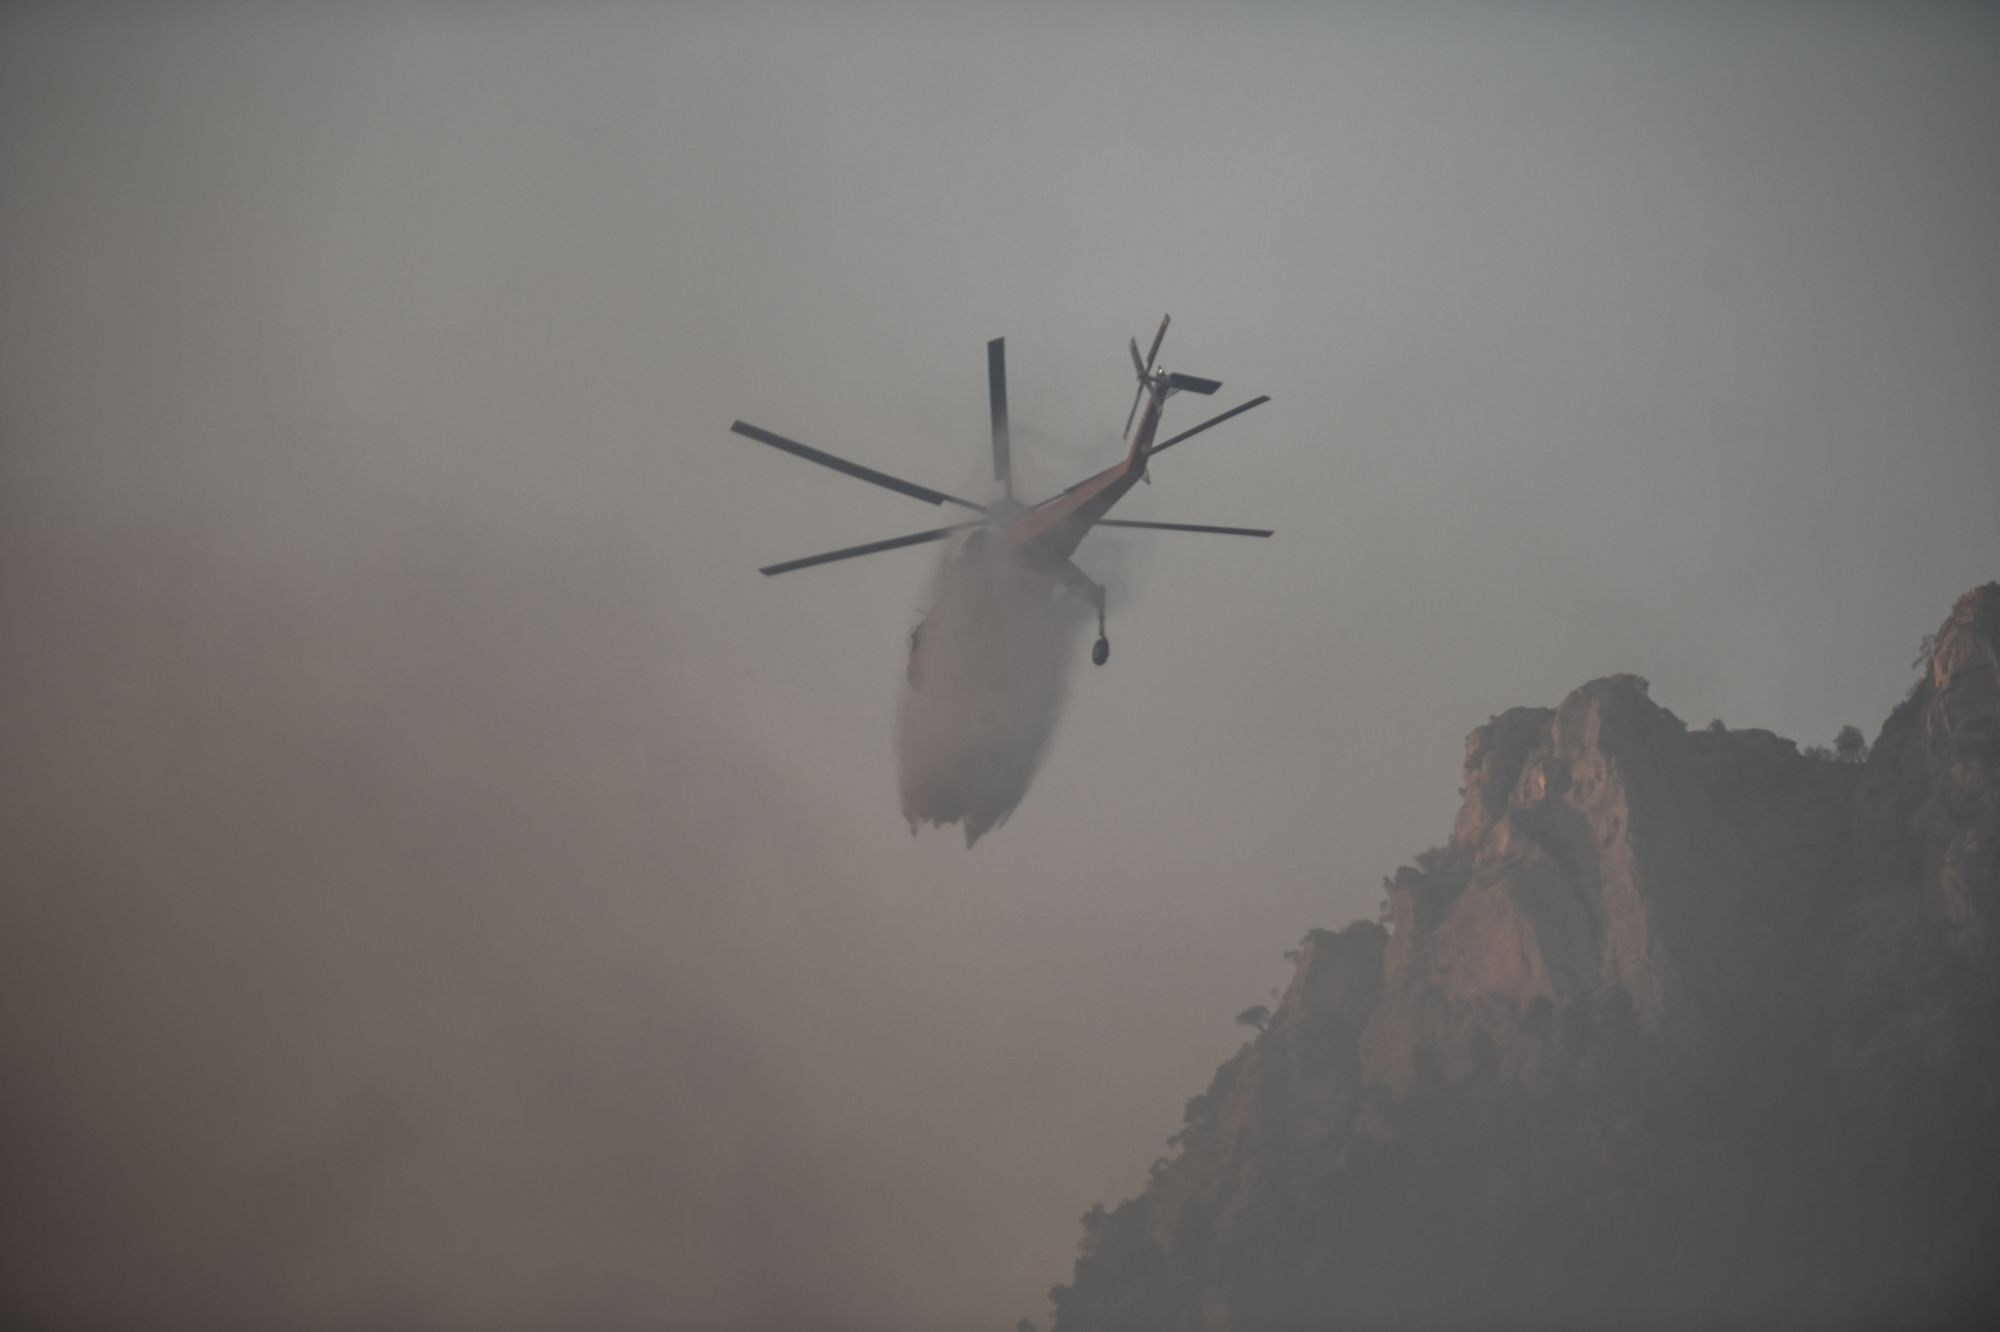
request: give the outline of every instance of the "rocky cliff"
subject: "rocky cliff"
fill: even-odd
[[[1816,758],[1768,731],[1689,730],[1632,675],[1591,681],[1553,708],[1520,708],[1496,717],[1468,738],[1462,807],[1448,841],[1386,881],[1385,921],[1308,935],[1288,990],[1260,1034],[1219,1069],[1139,1197],[1089,1214],[1073,1281],[1052,1291],[1056,1330],[1342,1327],[1977,1325],[2000,1313],[2000,734],[2000,583],[1965,595],[1936,637],[1926,674],[1889,717],[1863,763]]]

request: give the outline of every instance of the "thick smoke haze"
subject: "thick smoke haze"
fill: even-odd
[[[2000,23],[1978,6],[1510,6],[945,12],[927,7],[10,5],[0,11],[0,1324],[108,1327],[1009,1327],[1068,1272],[1084,1208],[1130,1194],[1305,929],[1374,915],[1382,876],[1448,830],[1465,734],[1496,711],[1630,669],[1680,714],[1822,742],[1901,697],[1916,644],[1960,592],[2000,570],[2000,268]],[[1112,662],[1091,671],[1081,635],[1062,647],[1069,692],[1026,797],[969,855],[956,831],[908,835],[895,737],[909,632],[932,566],[918,550],[764,580],[766,562],[937,525],[936,511],[731,436],[735,418],[955,491],[989,471],[983,344],[1004,334],[1028,499],[1111,462],[1132,386],[1125,344],[1167,312],[1166,362],[1273,402],[1161,458],[1122,516],[1277,528],[1270,543],[1132,533],[1146,585],[1094,535],[1077,563],[1110,588]]]
[[[920,824],[962,824],[967,847],[1007,819],[1025,795],[1060,718],[1084,613],[1081,601],[1015,559],[1001,542],[979,531],[937,566],[925,616],[912,640],[912,658],[897,713],[898,778],[904,816],[914,833]]]

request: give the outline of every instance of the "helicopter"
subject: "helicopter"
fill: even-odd
[[[1109,518],[1107,513],[1141,479],[1150,483],[1149,462],[1161,452],[1271,400],[1262,394],[1156,444],[1165,402],[1179,392],[1212,397],[1221,387],[1220,381],[1164,369],[1155,364],[1171,318],[1164,316],[1147,354],[1142,359],[1135,337],[1128,345],[1138,383],[1122,436],[1130,441],[1124,459],[1039,502],[1025,505],[1013,495],[1004,336],[987,342],[992,468],[1004,495],[988,505],[903,480],[737,419],[730,428],[734,433],[849,476],[937,506],[950,504],[980,515],[968,521],[797,558],[762,567],[759,572],[768,577],[896,549],[940,541],[967,531],[966,550],[989,554],[995,549],[1012,557],[1013,563],[1073,592],[1096,611],[1098,635],[1090,653],[1093,666],[1107,663],[1110,647],[1106,627],[1107,590],[1077,567],[1072,555],[1093,526],[1269,538],[1274,529]],[[907,678],[913,688],[922,688],[922,623],[911,632]]]

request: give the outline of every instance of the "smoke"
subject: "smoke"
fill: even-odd
[[[1071,592],[1018,561],[1006,542],[987,538],[982,530],[942,561],[932,583],[929,612],[913,636],[909,687],[902,692],[896,731],[902,811],[914,834],[920,824],[962,824],[968,849],[989,830],[1005,822],[1026,794],[1060,718],[1072,664],[1082,652],[1079,629],[1089,617],[1088,609]]]

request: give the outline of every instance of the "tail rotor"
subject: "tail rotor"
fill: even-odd
[[[1140,401],[1143,395],[1159,350],[1170,322],[1170,315],[1164,315],[1158,330],[1145,359],[1141,361],[1135,338],[1129,342],[1130,351],[1138,378],[1138,386],[1121,436],[1128,436]]]

